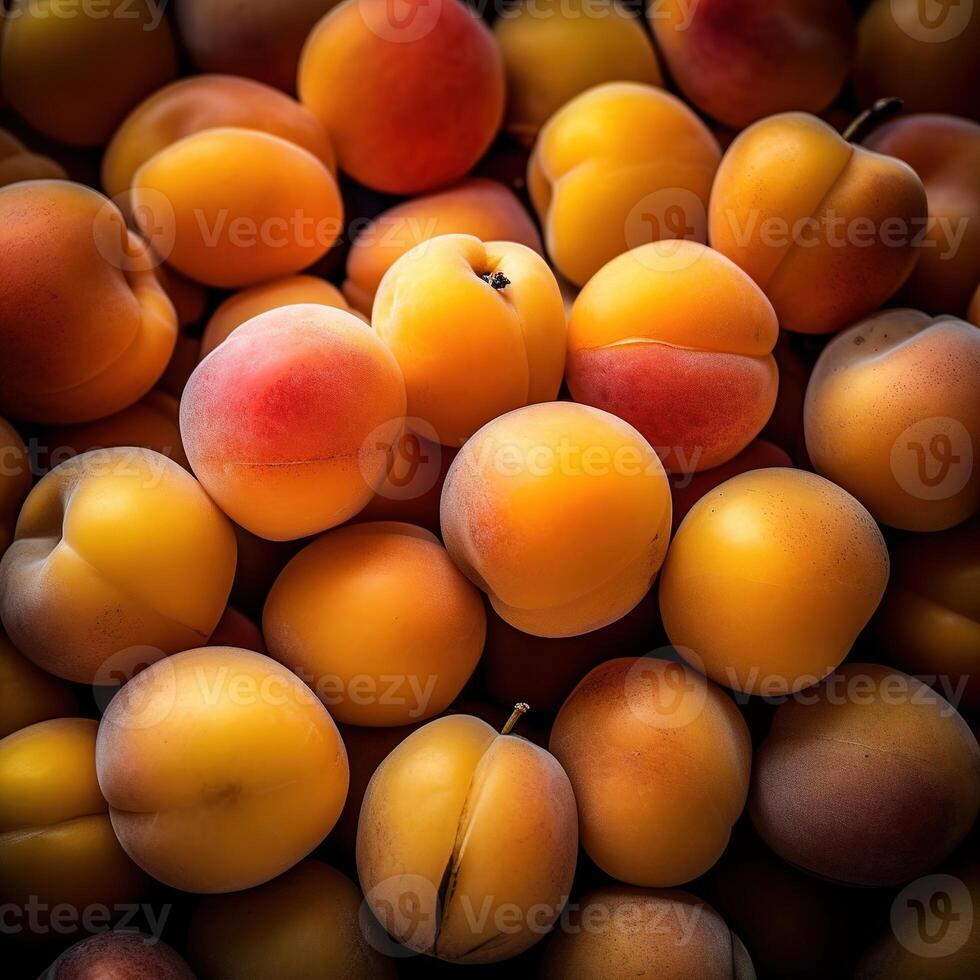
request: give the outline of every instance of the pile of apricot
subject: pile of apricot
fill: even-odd
[[[308,980],[478,973],[553,978],[974,978],[980,966],[980,4],[934,0],[78,0],[7,0],[0,14],[0,972],[59,980]]]

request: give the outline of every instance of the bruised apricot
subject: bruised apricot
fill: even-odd
[[[575,301],[569,321],[567,371],[569,389],[576,400],[614,413],[636,427],[653,446],[670,472],[708,469],[730,460],[756,436],[772,413],[779,379],[771,352],[779,332],[775,314],[763,291],[730,260],[697,242],[665,240],[636,248],[607,263],[584,287]]]
[[[77,713],[77,700],[70,685],[37,667],[17,650],[6,635],[0,629],[0,739],[32,724],[50,719],[71,716]]]
[[[48,179],[67,179],[67,175],[61,165],[48,157],[30,152],[19,139],[5,129],[0,129],[0,187],[25,180]]]
[[[524,632],[551,637],[570,636],[595,630],[622,617],[644,597],[662,562],[668,544],[671,508],[668,481],[656,453],[632,426],[607,412],[574,403],[550,402],[513,411],[485,425],[461,449],[447,475],[441,502],[442,532],[449,554],[468,578],[488,593],[492,606],[503,619]]]
[[[13,539],[16,521],[22,503],[31,488],[32,482],[31,462],[27,448],[19,434],[8,422],[0,417],[0,557]]]

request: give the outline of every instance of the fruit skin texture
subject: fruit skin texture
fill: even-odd
[[[30,152],[16,136],[4,129],[0,129],[0,187],[24,180],[47,179],[68,179],[62,166],[48,157]]]
[[[485,241],[517,242],[543,254],[543,246],[535,224],[518,198],[503,184],[484,178],[468,178],[448,188],[399,203],[378,215],[353,241],[347,260],[346,277],[342,289],[350,304],[365,315],[370,315],[377,289],[385,273],[400,256],[423,241],[445,234],[468,234]]]
[[[34,724],[0,740],[0,874],[0,901],[23,907],[33,895],[42,906],[39,914],[46,919],[53,907],[65,903],[80,911],[94,904],[109,905],[140,900],[148,883],[117,842],[95,774],[96,721],[82,718],[59,718]]]
[[[272,655],[308,682],[338,722],[357,725],[384,726],[410,724],[439,714],[454,701],[476,666],[482,652],[487,619],[479,592],[454,566],[437,538],[428,531],[406,524],[378,522],[335,529],[305,548],[287,565],[270,591],[263,615],[263,628]]]
[[[722,484],[695,503],[676,533],[660,579],[660,608],[667,634],[686,659],[718,683],[746,693],[776,696],[800,690],[817,682],[840,663],[880,602],[888,577],[889,561],[884,539],[870,514],[848,493],[824,478],[801,470],[776,468],[749,471]]]
[[[8,422],[0,418],[0,507],[0,557],[13,539],[14,529],[21,504],[31,488],[32,482],[31,463],[27,448],[19,434]]]
[[[43,980],[114,980],[121,977],[137,980],[194,980],[194,975],[184,959],[169,946],[157,938],[119,930],[90,935],[66,950],[43,974]]]
[[[938,114],[922,114],[903,117],[872,132],[863,144],[876,152],[896,157],[908,163],[922,179],[928,199],[930,228],[919,249],[919,259],[901,294],[907,305],[936,313],[964,314],[975,288],[980,267],[980,185],[976,179],[980,168],[980,124],[958,117]]]
[[[980,402],[976,399],[980,378],[980,329],[951,316],[934,318],[916,310],[896,309],[879,312],[834,338],[817,361],[808,386],[804,410],[807,449],[816,470],[856,496],[880,522],[906,530],[936,531],[955,526],[975,513],[980,502],[980,473],[974,461],[980,457]]]
[[[136,401],[150,389],[165,368],[176,341],[176,312],[153,272],[151,258],[141,239],[127,230],[122,214],[101,193],[67,181],[25,181],[0,189],[0,345],[0,413],[28,421],[58,424],[87,421],[117,412]]]
[[[734,702],[720,689],[684,664],[649,657],[613,659],[594,668],[578,685],[561,708],[552,729],[549,748],[568,773],[577,799],[582,845],[591,858],[604,872],[628,884],[656,887],[676,886],[699,876],[717,861],[745,804],[749,784],[751,757],[750,734]]]
[[[40,667],[60,677],[83,683],[113,684],[125,679],[135,666],[206,641],[225,608],[235,569],[236,545],[232,527],[194,478],[176,463],[150,450],[127,447],[91,451],[69,459],[46,475],[29,494],[21,512],[14,541],[0,562],[0,616],[13,644]]]
[[[551,754],[522,738],[501,734],[472,715],[454,715],[430,722],[401,742],[376,770],[365,795],[357,832],[357,870],[367,904],[392,936],[411,949],[455,963],[491,963],[514,956],[533,945],[559,915],[569,893],[575,867],[578,839],[574,797],[566,774]],[[500,930],[500,915],[507,915],[508,929]],[[420,913],[406,915],[406,902]],[[514,908],[523,913],[515,923]],[[477,910],[488,912],[482,922]]]
[[[387,272],[378,289],[372,312],[372,326],[399,363],[406,382],[408,416],[421,419],[434,429],[443,445],[460,445],[480,427],[514,408],[556,399],[564,373],[566,341],[565,312],[559,287],[546,262],[530,248],[510,242],[483,242],[469,235],[444,235],[422,243],[398,259]],[[509,283],[498,289],[482,277],[504,276]]]
[[[107,194],[114,197],[129,190],[137,171],[149,159],[180,139],[208,129],[232,127],[256,130],[288,140],[313,154],[333,173],[336,169],[336,161],[328,136],[319,121],[303,106],[283,93],[253,80],[229,75],[209,74],[180,79],[156,91],[132,110],[113,135],[102,161],[102,182]]]
[[[680,100],[659,88],[631,83],[610,83],[593,88],[565,104],[542,128],[528,166],[528,191],[543,226],[548,255],[559,272],[576,285],[583,285],[607,262],[631,248],[662,239],[684,238],[705,242],[709,192],[721,157],[720,145],[705,124]]]
[[[348,769],[345,749],[335,724],[311,691],[281,664],[254,652],[230,647],[206,647],[173,655],[139,673],[110,703],[99,726],[96,761],[99,785],[109,805],[113,829],[133,860],[160,881],[186,891],[212,893],[238,890],[263,883],[293,866],[321,842],[339,817],[347,793]]]
[[[54,718],[68,717],[77,713],[78,707],[74,692],[68,684],[37,667],[17,650],[6,635],[0,630],[0,739],[32,724]]]
[[[580,908],[569,915],[569,930],[557,930],[547,942],[541,973],[542,980],[593,980],[597,977],[613,978],[650,975],[665,978],[699,977],[711,980],[756,980],[752,962],[742,943],[713,907],[684,891],[644,889],[612,884],[590,892],[579,900]]]
[[[570,99],[599,84],[616,81],[627,81],[659,86],[663,81],[653,46],[639,19],[616,0],[607,0],[600,4],[570,3],[566,0],[545,0],[533,3],[529,1],[509,9],[494,22],[494,32],[501,49],[507,74],[508,101],[504,128],[524,145],[531,146],[543,124]]]
[[[333,527],[355,515],[372,497],[374,486],[385,477],[387,451],[402,431],[405,403],[404,381],[394,357],[365,323],[345,311],[309,304],[288,306],[264,313],[240,327],[198,365],[188,382],[181,403],[181,432],[187,454],[196,475],[227,514],[249,531],[275,541],[298,538]]]
[[[299,63],[298,84],[300,99],[323,122],[335,146],[341,169],[372,189],[395,194],[418,194],[462,178],[486,151],[499,128],[504,110],[504,71],[501,55],[489,30],[474,12],[456,0],[444,0],[426,9],[417,9],[403,22],[384,0],[359,0],[339,6],[320,21],[308,38]]]
[[[778,708],[770,733],[757,752],[750,801],[751,819],[765,842],[786,861],[826,878],[867,887],[892,886],[919,877],[944,860],[967,835],[980,809],[980,748],[968,726],[947,701],[915,678],[879,665],[848,663],[840,670],[837,684],[831,677],[804,699],[791,699]]]
[[[727,126],[740,129],[766,116],[792,109],[820,112],[830,104],[841,89],[848,74],[856,38],[855,23],[846,0],[791,0],[775,4],[760,0],[701,0],[692,7],[683,0],[669,0],[648,6],[649,22],[674,80],[694,105]]]
[[[176,54],[169,24],[152,0],[105,0],[91,16],[79,7],[53,0],[17,0],[6,15],[0,47],[0,78],[4,99],[33,128],[58,141],[81,146],[98,146],[105,143],[120,120],[139,100],[170,80],[177,72]]]
[[[567,371],[569,389],[576,400],[612,412],[635,426],[657,451],[669,472],[705,470],[730,460],[757,435],[773,411],[779,375],[772,354],[779,328],[772,306],[760,288],[730,260],[697,242],[667,241],[643,245],[610,261],[586,284],[575,301],[569,321]]]
[[[470,580],[487,592],[494,610],[512,626],[537,636],[571,636],[595,630],[624,616],[645,596],[667,550],[671,513],[669,486],[658,457],[639,433],[624,421],[596,408],[554,401],[517,410],[488,423],[465,444],[451,466],[442,492],[441,515],[443,537],[451,558]]]
[[[334,176],[319,159],[294,143],[266,133],[242,128],[212,128],[184,137],[161,150],[140,166],[133,177],[131,200],[135,220],[154,250],[182,274],[212,287],[235,288],[298,272],[321,258],[337,240],[343,228],[343,203]]]
[[[763,119],[742,132],[725,153],[712,188],[709,215],[709,243],[746,271],[766,291],[783,329],[812,334],[833,333],[878,308],[901,287],[912,271],[919,254],[913,243],[927,219],[926,195],[921,180],[906,163],[848,143],[830,125],[806,113],[790,112]]]

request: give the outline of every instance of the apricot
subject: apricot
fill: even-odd
[[[181,431],[185,449],[196,475],[225,512],[246,529],[270,539],[298,538],[333,527],[352,517],[370,500],[375,486],[384,477],[389,449],[401,432],[405,410],[405,387],[397,362],[375,333],[353,314],[326,306],[292,305],[261,314],[239,328],[201,362],[189,380],[181,402]]]
[[[67,460],[40,480],[24,502],[13,542],[0,563],[0,616],[13,644],[36,664],[59,677],[89,684],[119,682],[138,664],[205,642],[225,607],[235,568],[235,541],[231,526],[189,473],[174,462],[152,451],[129,447],[90,451]]]
[[[742,692],[777,697],[812,685],[832,671],[844,658],[883,597],[890,563],[884,539],[869,512],[845,490],[814,474],[795,469],[773,468],[750,471],[727,481],[697,500],[679,527],[666,560],[660,582],[660,606],[666,633],[682,655],[716,682]]]
[[[753,823],[770,848],[790,863],[823,877],[853,885],[890,886],[916,878],[944,860],[967,835],[980,809],[980,748],[969,727],[945,699],[913,677],[877,664],[848,663],[805,696],[787,700],[776,712],[770,733],[757,751],[749,807]]]
[[[83,146],[97,146],[105,143],[120,120],[142,98],[174,77],[177,71],[176,50],[164,10],[151,0],[100,0],[96,9],[89,5],[67,6],[60,0],[13,0],[5,14],[6,28],[2,35],[0,83],[5,101],[34,129],[61,142]]]
[[[370,315],[377,289],[384,275],[397,259],[418,244],[440,235],[451,234],[472,235],[484,241],[504,241],[520,243],[542,254],[543,248],[537,228],[523,205],[513,193],[497,181],[472,177],[441,191],[413,198],[392,207],[378,215],[355,237],[348,255],[343,291],[349,303],[363,314]]]
[[[460,964],[492,963],[512,957],[533,945],[557,919],[568,896],[575,869],[578,843],[575,801],[567,775],[551,753],[508,732],[514,719],[526,705],[520,704],[501,734],[472,715],[455,715],[431,721],[401,742],[379,766],[365,793],[357,834],[357,870],[366,902],[388,933],[409,949]]]
[[[158,937],[152,937],[120,929],[89,936],[70,947],[44,972],[42,980],[112,980],[119,978],[166,980],[194,980],[194,975],[185,960]]]
[[[46,156],[30,152],[18,138],[6,130],[0,128],[0,187],[25,180],[48,179],[67,179],[66,173],[60,164]]]
[[[211,980],[238,980],[243,977],[277,977],[281,980],[307,980],[312,977],[389,978],[395,975],[393,961],[379,953],[365,938],[359,918],[362,897],[357,887],[345,875],[323,862],[307,859],[278,878],[256,888],[233,894],[201,897],[193,910],[188,933],[188,955],[196,967]]]
[[[719,688],[682,663],[650,657],[620,658],[598,665],[583,678],[561,708],[552,729],[549,748],[567,772],[577,799],[582,846],[602,871],[627,884],[667,887],[690,881],[712,867],[725,849],[733,826],[745,804],[749,785],[751,746],[748,729],[735,704]]]
[[[551,402],[518,409],[487,424],[465,444],[451,466],[442,492],[441,511],[443,537],[451,558],[469,579],[486,592],[495,611],[512,626],[537,636],[562,637],[589,632],[614,622],[635,607],[647,592],[667,551],[671,514],[669,483],[656,453],[631,425],[605,412],[575,403]]]
[[[585,894],[569,916],[567,929],[558,929],[547,943],[541,973],[542,980],[589,980],[601,976],[610,980],[648,975],[662,977],[698,977],[707,980],[755,980],[752,961],[741,941],[711,906],[685,891],[644,889],[612,884]]]
[[[77,712],[77,700],[73,690],[69,685],[37,667],[17,650],[6,635],[0,629],[0,738],[33,724],[55,718],[71,716]]]
[[[976,179],[980,166],[980,125],[965,119],[940,114],[923,114],[903,117],[876,130],[865,140],[865,145],[878,152],[902,159],[912,167],[923,181],[927,195],[929,222],[927,234],[919,244],[920,254],[917,264],[902,290],[902,297],[908,305],[931,312],[961,315],[965,312],[975,288],[980,261],[980,188]]]
[[[18,432],[7,422],[0,417],[0,557],[13,539],[15,525],[20,508],[32,485],[31,461],[26,447]]]
[[[492,34],[476,13],[457,0],[448,0],[404,13],[396,11],[386,0],[359,0],[336,7],[316,25],[303,48],[298,71],[299,98],[327,128],[343,171],[372,189],[395,194],[418,194],[462,178],[486,151],[500,126],[504,109],[505,85],[502,59]]]
[[[222,342],[240,325],[260,314],[285,306],[300,304],[314,304],[333,307],[347,311],[351,310],[342,293],[333,285],[320,277],[312,275],[296,275],[273,280],[239,291],[226,298],[216,309],[206,325],[200,347],[200,358],[204,357]]]
[[[99,193],[79,184],[48,180],[23,182],[0,188],[0,328],[0,412],[29,421],[60,424],[93,420],[123,409],[146,393],[164,370],[176,342],[175,312],[152,270],[152,260],[144,244],[126,228],[122,213]]]
[[[133,177],[131,200],[135,221],[155,251],[184,275],[208,285],[229,288],[251,285],[263,280],[295,273],[323,257],[342,232],[343,205],[334,176],[320,160],[295,143],[257,130],[237,128],[211,128],[174,141],[140,166]]]
[[[564,307],[557,282],[545,261],[528,247],[508,242],[483,242],[469,235],[443,235],[420,244],[398,259],[384,276],[374,300],[372,326],[397,360],[405,379],[408,415],[430,425],[443,445],[460,445],[483,425],[510,410],[556,399],[564,373],[566,338]]]
[[[700,110],[736,130],[772,114],[789,110],[821,111],[831,103],[842,88],[849,70],[856,38],[856,26],[847,0],[791,0],[775,4],[753,0],[701,0],[692,6],[684,0],[669,0],[648,5],[646,14],[671,75],[685,96]]]
[[[980,504],[980,473],[973,459],[980,456],[980,404],[976,398],[980,377],[980,329],[950,316],[934,318],[915,310],[898,309],[879,312],[838,335],[824,350],[816,364],[807,389],[804,416],[807,449],[816,470],[854,494],[880,522],[906,530],[931,531],[946,529],[970,517]]]
[[[96,721],[82,718],[59,718],[36,723],[0,739],[0,898],[8,910],[18,906],[26,919],[28,902],[38,905],[39,926],[50,932],[48,918],[67,905],[76,917],[68,923],[59,922],[59,931],[75,931],[82,926],[82,915],[90,905],[112,906],[139,900],[147,882],[117,841],[95,774]],[[17,923],[30,931],[31,923]]]
[[[721,156],[719,144],[706,125],[680,100],[657,87],[616,81],[597,86],[565,103],[542,127],[528,166],[528,191],[543,226],[547,252],[559,273],[580,287],[611,259],[637,246],[664,239],[706,240],[708,196]]]
[[[515,6],[508,6],[495,21],[494,30],[504,61],[507,79],[507,105],[504,128],[527,146],[532,145],[543,124],[570,99],[595,86],[606,82],[625,81],[660,86],[663,82],[652,42],[637,17],[616,0],[593,2],[558,0],[526,0]]]
[[[833,333],[878,308],[901,287],[912,271],[920,251],[913,246],[927,219],[926,195],[921,181],[908,164],[849,142],[828,124],[807,113],[789,112],[763,119],[742,132],[725,153],[713,185],[708,219],[710,244],[746,271],[765,291],[783,328],[802,333]]]
[[[183,78],[159,89],[138,105],[120,125],[106,149],[102,164],[102,183],[108,195],[115,197],[128,191],[139,168],[159,152],[185,137],[213,128],[240,128],[260,131],[289,141],[308,151],[333,173],[336,167],[335,156],[324,128],[308,109],[282,92],[250,79],[229,75],[209,74]],[[276,10],[282,14],[281,3]]]
[[[960,709],[980,710],[980,520],[976,519],[945,532],[922,535],[904,535],[892,544],[892,579],[876,618],[876,631],[888,661],[940,689]]]
[[[230,646],[254,651],[263,654],[267,653],[263,637],[259,628],[244,614],[229,606],[225,610],[215,629],[209,638],[208,646]]]
[[[380,522],[335,529],[308,546],[289,562],[271,589],[263,614],[263,629],[271,655],[305,679],[340,723],[375,726],[401,725],[429,718],[446,709],[461,691],[481,656],[486,632],[486,618],[480,593],[456,568],[434,534],[412,525]]]
[[[634,425],[656,449],[666,469],[674,473],[708,469],[732,459],[758,434],[773,410],[778,384],[777,368],[771,353],[778,335],[778,324],[772,306],[760,288],[730,260],[697,242],[665,241],[640,246],[610,261],[587,283],[575,300],[569,320],[567,372],[569,389],[575,400],[610,411]]]
[[[327,836],[343,807],[348,781],[346,753],[335,723],[311,691],[282,665],[258,653],[230,647],[209,647],[181,652],[151,665],[125,685],[110,703],[99,726],[96,760],[99,785],[109,805],[112,825],[123,847],[138,865],[162,882],[187,891],[212,893],[238,890],[263,883],[295,865]]]

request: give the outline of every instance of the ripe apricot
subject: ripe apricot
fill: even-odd
[[[282,540],[302,537],[337,525],[356,514],[371,498],[375,485],[385,477],[388,450],[401,431],[405,409],[405,387],[397,362],[371,329],[351,313],[323,306],[293,305],[264,313],[240,327],[200,363],[188,382],[181,403],[181,434],[193,471],[225,512],[243,527],[263,537]]]
[[[0,629],[0,739],[32,724],[54,718],[68,717],[77,713],[77,700],[71,686],[37,667],[16,649],[4,632]]]
[[[367,904],[386,930],[407,948],[459,964],[491,963],[514,956],[533,945],[558,917],[568,895],[575,868],[578,842],[575,802],[567,775],[552,755],[525,739],[497,731],[472,715],[455,715],[431,721],[401,742],[378,767],[364,797],[357,835],[357,870]]]
[[[440,235],[453,234],[472,235],[484,241],[507,241],[522,244],[541,253],[543,248],[537,228],[521,202],[511,191],[499,182],[482,178],[470,178],[443,190],[413,198],[389,208],[367,224],[354,240],[348,255],[343,291],[350,304],[364,314],[370,315],[377,289],[385,273],[400,256],[418,244]]]
[[[324,123],[334,144],[341,169],[366,186],[393,194],[417,194],[462,178],[485,152],[500,126],[504,108],[504,72],[501,56],[493,37],[478,15],[457,0],[445,0],[424,8],[415,7],[406,15],[395,10],[386,0],[356,0],[331,10],[313,29],[303,49],[298,70],[298,89],[301,101]]]
[[[16,528],[16,537],[0,563],[0,616],[13,644],[40,667],[63,678],[85,683],[113,684],[129,675],[136,665],[204,642],[219,620],[227,600],[235,568],[235,541],[231,526],[193,477],[176,463],[152,451],[130,447],[97,450],[72,457],[43,477],[26,499]]]
[[[70,947],[43,973],[43,980],[95,980],[100,977],[152,978],[156,980],[194,980],[194,976],[184,959],[158,938],[120,929],[89,936]]]
[[[722,154],[715,138],[701,120],[680,100],[657,87],[616,81],[595,87],[564,104],[542,128],[528,166],[528,190],[543,227],[547,252],[558,271],[576,285],[582,285],[611,259],[637,246],[664,239],[706,240],[708,196]]]
[[[82,185],[61,181],[25,181],[0,189],[0,337],[0,412],[25,420],[57,424],[87,421],[124,409],[147,392],[162,373],[174,347],[176,332],[175,311],[153,272],[151,258],[140,238],[127,231],[122,213],[102,195]]]
[[[485,639],[486,619],[481,595],[452,563],[434,534],[412,525],[381,522],[341,527],[319,538],[291,560],[272,587],[263,613],[263,629],[271,655],[289,667],[308,683],[340,723],[375,726],[402,725],[432,717],[445,709],[459,694],[478,662]]]
[[[828,124],[807,113],[789,112],[763,119],[743,131],[730,146],[719,167],[712,190],[709,213],[709,243],[746,271],[766,292],[784,329],[805,333],[834,333],[882,305],[909,278],[919,253],[914,244],[927,219],[926,195],[921,180],[906,163],[848,142]]]
[[[510,242],[483,242],[469,235],[445,235],[423,242],[393,263],[378,288],[372,312],[372,326],[398,362],[405,379],[408,415],[430,425],[441,443],[458,446],[484,424],[515,408],[556,399],[564,371],[566,339],[564,307],[557,282],[545,261],[530,248]]]
[[[676,533],[660,580],[660,607],[666,632],[681,654],[718,683],[743,692],[777,697],[810,686],[832,671],[841,662],[879,603],[887,583],[889,563],[884,539],[869,512],[845,490],[814,474],[795,469],[774,468],[751,471],[730,479],[705,495],[691,509]]]
[[[336,181],[323,162],[297,144],[267,133],[243,128],[212,128],[176,140],[143,163],[133,176],[131,203],[136,222],[155,251],[182,273],[204,284],[228,288],[250,285],[271,278],[295,273],[323,257],[342,232],[343,205]]]
[[[980,748],[968,726],[945,699],[913,677],[879,665],[848,663],[804,697],[792,698],[778,708],[769,734],[757,752],[749,807],[753,823],[767,844],[786,861],[821,876],[850,884],[876,887],[895,885],[924,874],[948,856],[968,833],[980,809]]]
[[[612,412],[634,425],[655,448],[668,472],[692,471],[712,468],[733,458],[758,434],[773,410],[778,384],[777,368],[771,353],[779,332],[775,314],[763,291],[729,259],[697,242],[664,240],[638,247],[608,262],[584,287],[576,299],[569,319],[567,371],[569,389],[576,400]]]
[[[208,893],[240,890],[267,881],[293,866],[319,844],[336,822],[347,792],[348,770],[345,749],[335,724],[311,691],[282,665],[258,653],[229,647],[208,647],[179,653],[153,664],[130,681],[110,703],[99,727],[96,760],[99,785],[108,803],[115,834],[134,861],[155,878],[182,890]]]
[[[709,869],[724,851],[733,826],[745,804],[749,784],[751,744],[747,727],[734,703],[719,688],[685,665],[667,660],[645,657],[615,659],[596,666],[578,685],[560,709],[551,732],[549,748],[566,769],[577,799],[582,845],[591,858],[604,872],[628,884],[667,887],[690,881]]]
[[[644,597],[661,564],[668,545],[671,509],[668,481],[656,453],[631,425],[605,412],[575,403],[553,402],[521,408],[486,424],[463,447],[450,468],[441,497],[442,532],[450,556],[468,578],[488,593],[492,606],[501,617],[520,630],[540,636],[570,636],[595,630],[622,617]]]
[[[980,471],[973,460],[980,457],[980,402],[976,399],[980,376],[980,329],[950,316],[934,318],[915,310],[897,309],[879,312],[840,334],[825,348],[815,366],[807,390],[804,414],[807,449],[816,470],[854,494],[880,522],[906,530],[935,531],[953,526],[974,514],[980,502]]]
[[[0,128],[0,187],[25,180],[48,179],[67,179],[66,173],[60,164],[46,156],[30,152],[18,138],[6,130]]]
[[[16,521],[22,503],[31,488],[32,482],[31,462],[27,448],[19,434],[8,422],[0,417],[0,557],[13,539]]]

